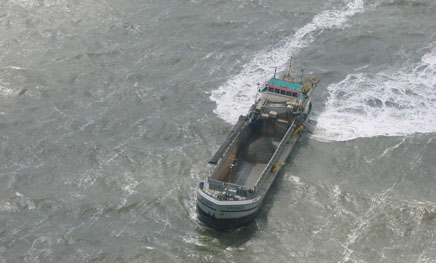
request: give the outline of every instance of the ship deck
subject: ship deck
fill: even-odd
[[[246,161],[241,160],[238,164],[240,167],[234,171],[232,175],[231,182],[238,185],[245,186],[250,188],[254,187],[256,183],[260,177],[267,164],[255,163],[253,163]]]
[[[223,181],[229,182],[234,184],[251,188],[255,187],[255,186],[268,164],[266,163],[255,163],[240,159],[238,162],[237,166]],[[287,147],[277,159],[280,162],[285,162],[296,143],[298,139],[298,135],[296,136],[291,136],[288,143],[289,147]]]

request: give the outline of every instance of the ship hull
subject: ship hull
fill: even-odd
[[[276,167],[278,168],[265,179],[264,183],[259,191],[258,195],[252,199],[248,199],[243,201],[220,201],[208,195],[199,186],[197,193],[197,211],[198,219],[206,225],[217,230],[223,230],[241,227],[252,223],[260,212],[263,202],[277,176],[281,172],[281,167]],[[299,134],[298,134],[289,139],[286,149],[281,152],[277,159],[279,163],[286,161],[289,157],[294,146],[298,140]]]
[[[197,212],[199,220],[206,224],[208,226],[218,230],[235,228],[249,224],[254,220],[259,212],[263,199],[261,196],[253,199],[242,201],[221,201],[215,200],[200,190],[197,193]]]
[[[307,92],[309,88],[301,83],[296,83],[283,80],[272,79],[262,92],[262,98],[256,101],[246,116],[241,116],[221,146],[209,162],[216,166],[212,173],[204,180],[200,182],[197,193],[197,211],[199,220],[209,226],[219,230],[240,227],[251,223],[259,213],[262,203],[277,175],[286,162],[296,144],[301,132],[304,127],[303,124],[310,112],[311,106],[310,98],[311,90]],[[315,87],[317,83],[312,83],[311,88]]]
[[[257,216],[260,210],[260,209],[255,210],[253,213],[240,217],[228,218],[217,218],[214,216],[210,214],[208,214],[200,208],[200,207],[197,203],[197,212],[199,220],[208,226],[218,230],[231,229],[240,227],[245,226],[253,222]]]

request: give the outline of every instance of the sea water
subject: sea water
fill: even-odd
[[[329,0],[325,1],[267,0],[148,0],[144,1],[84,0],[0,0],[0,262],[372,262],[436,262],[436,34],[436,3],[432,0]],[[291,71],[296,80],[318,77],[321,81],[313,95],[313,110],[309,119],[315,126],[313,133],[305,133],[272,188],[258,217],[251,225],[231,231],[219,232],[208,228],[198,221],[195,209],[197,185],[212,169],[207,163],[240,115],[245,114],[256,98],[258,89],[277,71],[278,76],[287,73],[290,57],[293,61]]]

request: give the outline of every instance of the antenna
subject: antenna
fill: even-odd
[[[302,68],[301,71],[301,79],[300,83],[303,84],[303,82],[304,70],[306,69]]]
[[[287,77],[290,78],[291,77],[290,72],[291,72],[292,64],[293,56],[290,56],[290,59],[288,72]]]
[[[271,67],[269,68],[274,68],[275,69],[274,72],[274,78],[276,78],[276,76],[277,66],[275,67]]]

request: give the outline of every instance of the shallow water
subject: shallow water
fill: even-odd
[[[436,65],[435,2],[430,0],[372,0],[288,1],[256,0],[128,1],[0,0],[0,262],[334,262],[436,262],[436,254]],[[217,232],[202,225],[196,218],[195,205],[196,185],[209,171],[208,161],[240,114],[244,114],[256,98],[257,83],[262,84],[272,76],[276,66],[279,74],[285,74],[290,55],[294,56],[292,72],[298,80],[303,67],[305,76],[316,75],[322,80],[315,93],[312,120],[316,125],[315,133],[303,136],[283,172],[274,184],[260,215],[252,225],[229,232]]]

